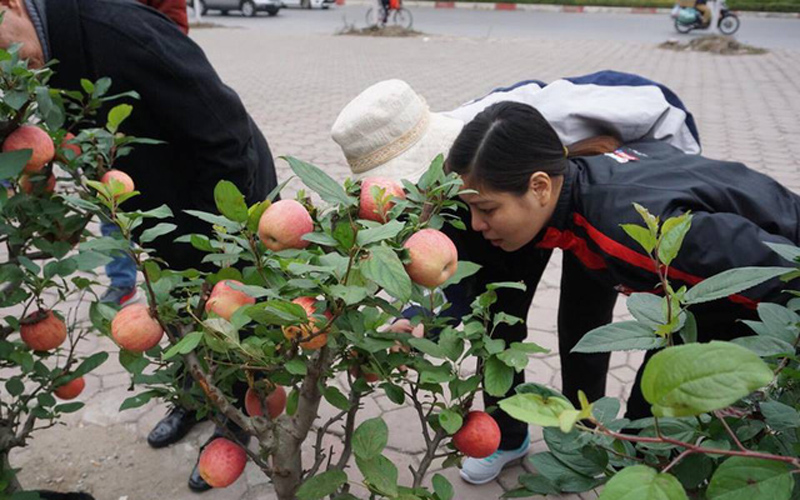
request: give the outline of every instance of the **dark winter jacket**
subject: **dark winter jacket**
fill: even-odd
[[[739,267],[792,266],[763,242],[800,245],[800,197],[767,176],[750,169],[740,163],[716,161],[697,155],[688,155],[663,142],[632,143],[612,153],[572,160],[566,175],[557,207],[549,224],[537,238],[536,246],[541,249],[560,248],[575,255],[594,277],[624,293],[653,291],[658,281],[654,264],[637,242],[622,229],[621,224],[645,224],[632,204],[640,204],[662,220],[692,211],[692,222],[679,253],[670,266],[669,275],[675,289],[684,284],[690,286],[720,272]],[[785,288],[798,288],[797,284],[787,284],[776,280],[731,297],[729,301],[751,307],[761,300],[784,302],[790,297],[782,292]]]
[[[267,143],[235,92],[222,82],[199,47],[167,18],[136,2],[120,0],[44,0],[50,54],[58,61],[51,84],[56,88],[80,89],[80,78],[95,80],[105,76],[112,79],[111,94],[137,91],[142,98],[112,101],[99,115],[98,125],[103,125],[109,108],[122,102],[133,104],[133,114],[120,126],[121,133],[160,140],[166,144],[136,146],[132,154],[119,160],[117,167],[131,175],[142,194],[125,203],[125,209],[147,209],[166,204],[174,211],[178,232],[156,239],[151,246],[174,268],[197,267],[202,256],[187,244],[176,244],[171,241],[180,234],[210,231],[209,224],[182,213],[187,209],[216,212],[212,191],[219,180],[227,179],[236,184],[250,203],[262,200],[277,184],[273,160]]]

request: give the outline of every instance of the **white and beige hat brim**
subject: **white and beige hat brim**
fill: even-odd
[[[340,113],[332,128],[332,138],[341,147],[355,178],[374,177],[385,177],[397,180],[404,179],[415,182],[426,172],[434,158],[440,154],[446,155],[464,125],[460,120],[431,112],[426,102],[406,83],[400,80],[386,80],[371,86],[350,102]]]

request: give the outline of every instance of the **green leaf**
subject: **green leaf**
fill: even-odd
[[[624,469],[615,475],[611,479],[605,486],[598,500],[689,500],[680,482],[673,476],[667,473],[659,473],[654,469],[644,465],[637,465]]]
[[[527,366],[529,359],[525,353],[514,349],[509,349],[497,355],[497,358],[508,366],[514,369],[518,372],[522,371]]]
[[[208,237],[204,235],[194,234],[189,235],[191,245],[195,248],[202,251],[207,252],[214,252],[215,250],[213,246],[212,246]]]
[[[652,328],[665,324],[668,320],[665,316],[664,307],[666,303],[664,298],[651,293],[634,293],[629,296],[626,302],[627,307],[632,316],[638,321]]]
[[[142,406],[150,401],[153,397],[157,397],[159,395],[158,391],[151,390],[139,394],[126,399],[120,406],[119,411],[123,411],[127,409],[131,409],[136,408]]]
[[[326,173],[317,167],[290,156],[280,157],[287,161],[291,169],[302,181],[305,185],[318,194],[325,201],[332,204],[349,206],[354,204],[355,199],[347,195],[343,187]]]
[[[367,459],[363,459],[356,455],[356,463],[358,468],[362,473],[366,482],[374,488],[385,495],[390,496],[396,496],[398,491],[397,485],[398,471],[395,465],[384,456],[380,455]]]
[[[409,344],[416,349],[434,358],[444,359],[446,355],[443,349],[437,344],[428,339],[411,337],[407,340]]]
[[[527,393],[522,394],[518,394],[502,400],[498,404],[501,409],[517,420],[544,427],[560,427],[559,417],[563,412],[574,409],[573,405],[565,399],[558,397],[547,397],[539,394]]]
[[[359,303],[367,297],[368,291],[365,287],[357,286],[334,285],[330,287],[330,292],[333,297],[342,299],[346,305],[351,305]]]
[[[539,453],[530,458],[530,462],[534,465],[538,473],[550,480],[556,488],[563,492],[577,493],[590,490],[601,484],[605,479],[595,479],[579,473],[575,471],[559,460],[550,452]]]
[[[107,352],[98,352],[85,359],[70,375],[69,379],[64,382],[66,382],[89,373],[104,363],[108,359],[109,355]]]
[[[133,107],[127,104],[120,104],[111,109],[108,114],[108,119],[106,129],[114,135],[123,121],[131,114]]]
[[[492,396],[499,397],[503,396],[510,390],[513,383],[514,373],[514,369],[505,364],[495,356],[491,356],[487,361],[485,365],[484,380],[484,388],[487,393]]]
[[[783,355],[788,355],[794,353],[794,347],[790,344],[778,338],[759,335],[755,336],[742,337],[731,340],[731,342],[751,350],[761,357],[765,357]]]
[[[171,358],[177,354],[187,354],[195,349],[199,344],[203,337],[203,332],[191,332],[183,337],[179,342],[168,349],[163,355],[163,359],[166,360]]]
[[[152,241],[159,237],[174,231],[178,227],[174,224],[170,223],[160,223],[155,226],[144,231],[142,233],[139,239],[139,243],[147,243]]]
[[[25,149],[0,153],[0,180],[15,178],[22,172],[25,166],[32,155],[32,149]]]
[[[79,402],[73,402],[71,403],[67,403],[54,406],[54,411],[58,413],[73,413],[83,408],[85,403]]]
[[[271,205],[271,201],[266,200],[251,206],[248,210],[247,229],[254,233],[258,230],[260,219],[266,209]]]
[[[796,428],[800,427],[800,415],[796,409],[785,404],[775,401],[760,402],[760,410],[766,419],[766,423],[773,429],[779,431],[791,431]]]
[[[759,317],[764,323],[766,330],[756,331],[760,335],[767,335],[779,338],[790,343],[794,343],[798,334],[798,324],[800,324],[800,315],[784,306],[777,304],[764,302],[759,304],[757,309]]]
[[[444,179],[444,156],[440,152],[433,160],[425,172],[418,181],[418,184],[421,189],[427,189],[437,181],[440,181]]]
[[[794,484],[790,468],[784,463],[763,459],[743,457],[731,457],[724,461],[718,468],[712,477],[706,492],[706,499],[711,500],[753,500],[758,499],[781,500],[788,500],[791,496]]]
[[[382,418],[378,417],[366,420],[359,425],[354,432],[352,444],[353,448],[353,453],[358,457],[365,460],[370,460],[380,455],[388,443],[388,426]]]
[[[403,302],[408,302],[410,298],[412,289],[411,281],[403,266],[402,262],[394,251],[385,246],[381,246],[370,249],[371,256],[360,266],[363,275],[368,279],[373,281],[384,289],[391,296]]]
[[[777,253],[782,257],[788,261],[796,263],[800,262],[800,248],[793,245],[781,244],[769,242],[764,242],[767,246]]]
[[[743,267],[725,271],[702,281],[693,287],[685,295],[683,301],[686,305],[702,303],[727,297],[792,271],[794,268],[772,267]]]
[[[334,469],[315,476],[304,481],[296,493],[297,500],[318,500],[334,493],[343,485],[348,481],[347,474],[342,470]]]
[[[649,254],[652,252],[656,244],[656,239],[650,231],[645,227],[634,224],[621,224],[620,227],[644,249]]]
[[[460,260],[458,263],[456,271],[449,279],[442,284],[440,288],[444,289],[460,282],[464,279],[476,274],[480,270],[482,266],[473,262]]]
[[[6,382],[5,386],[8,392],[12,397],[16,397],[22,394],[25,388],[23,383],[19,377],[13,377]]]
[[[452,500],[454,496],[454,489],[450,482],[442,475],[437,473],[433,475],[432,482],[433,487],[435,493],[440,500]]]
[[[674,217],[667,220],[662,224],[660,241],[658,253],[658,260],[668,267],[677,255],[685,237],[691,226],[691,214],[688,212],[678,217]]]
[[[243,195],[233,182],[223,180],[218,182],[214,189],[214,198],[217,208],[222,215],[235,222],[244,223],[248,221],[248,208]]]
[[[652,329],[636,321],[621,321],[599,327],[585,334],[571,352],[590,353],[629,350],[656,349],[666,346],[666,339],[655,334]]]
[[[326,400],[333,406],[341,410],[345,411],[350,408],[350,403],[346,396],[344,396],[340,390],[334,386],[327,386],[323,391],[323,395]]]
[[[239,224],[231,221],[225,217],[201,211],[193,210],[184,210],[184,212],[211,224],[218,225],[230,231],[234,232],[239,229]]]
[[[455,434],[461,427],[463,423],[463,417],[458,413],[448,409],[444,409],[439,415],[438,420],[443,429],[450,435]]]
[[[363,246],[395,237],[405,226],[403,223],[396,220],[393,220],[376,227],[361,230],[357,233],[356,240],[359,246]]]
[[[545,354],[550,352],[550,350],[539,345],[533,342],[513,342],[509,347],[512,349],[529,354]]]
[[[398,405],[402,405],[405,401],[405,394],[402,388],[396,385],[389,383],[383,383],[380,387],[384,390],[388,399],[394,403]]]
[[[89,80],[81,77],[80,82],[81,86],[87,95],[88,94],[92,94],[94,91],[94,84]]]
[[[298,359],[292,359],[285,363],[284,366],[289,373],[293,375],[297,375],[304,376],[307,374],[307,367],[306,363],[302,360]]]
[[[589,477],[602,475],[608,464],[608,453],[603,450],[590,446],[575,445],[576,441],[580,443],[579,437],[582,433],[578,431],[566,433],[557,428],[550,427],[543,429],[543,436],[549,450],[557,459],[573,470]]]
[[[287,403],[286,410],[287,415],[292,416],[295,414],[298,408],[299,398],[299,392],[297,389],[293,389],[290,393],[287,399]]]
[[[769,383],[773,377],[772,370],[755,353],[733,343],[714,341],[706,344],[691,344],[668,348],[654,355],[646,365],[641,384],[643,396],[651,404],[654,416],[692,416],[726,407]]]

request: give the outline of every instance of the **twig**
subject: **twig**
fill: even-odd
[[[746,449],[732,430],[727,423],[724,416],[719,413],[721,412],[716,411],[714,413],[721,422],[724,427],[739,449],[746,452]]]

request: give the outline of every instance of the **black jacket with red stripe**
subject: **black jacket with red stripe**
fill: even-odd
[[[537,236],[537,248],[560,248],[575,255],[593,276],[624,293],[654,291],[658,281],[655,265],[641,246],[622,229],[621,224],[645,224],[632,204],[639,203],[662,220],[692,211],[692,223],[676,259],[672,262],[669,272],[670,281],[675,289],[683,285],[691,286],[722,271],[745,266],[792,266],[763,243],[770,242],[800,245],[800,197],[770,178],[739,163],[716,161],[697,155],[688,155],[663,142],[634,143],[606,155],[577,158],[571,161],[551,223]],[[800,288],[798,283],[784,283],[776,279],[728,299],[751,307],[760,301],[784,303],[791,297],[782,290]],[[730,302],[722,300],[719,305],[729,308]]]

